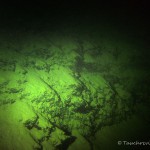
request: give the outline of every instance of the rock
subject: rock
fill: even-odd
[[[25,127],[24,128],[23,122],[35,116],[35,114],[32,110],[26,103],[20,102],[16,102],[10,105],[6,105],[0,106],[0,145],[0,149],[3,150],[9,150],[13,149],[18,150],[33,150],[34,145],[38,144],[33,140],[28,131]]]
[[[62,144],[62,141],[66,140],[68,137],[69,136],[65,135],[65,133],[61,130],[57,128],[56,128],[54,132],[51,133],[50,142],[51,140],[52,145],[56,147]]]
[[[37,122],[38,127],[44,130],[45,129],[49,128],[53,128],[53,125],[49,123],[46,119],[41,116],[39,116],[39,118]]]
[[[78,131],[74,130],[72,131],[72,135],[76,137],[77,139],[69,146],[68,150],[91,150],[90,145],[88,142]]]
[[[39,130],[36,128],[34,128],[30,130],[31,135],[34,140],[38,143],[41,143],[39,142],[44,141],[44,138],[46,138],[47,134],[44,133],[43,130]]]
[[[22,124],[32,123],[30,124],[35,124],[36,121],[38,117],[34,111],[33,110],[31,106],[24,102],[18,101],[14,104],[14,107],[15,111],[14,111],[16,118],[18,121],[24,123]]]
[[[48,141],[44,141],[42,142],[43,150],[56,150],[56,149],[52,144],[50,140],[46,140]]]

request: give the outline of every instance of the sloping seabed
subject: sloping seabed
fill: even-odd
[[[11,150],[11,149],[20,150],[35,150],[66,149],[70,150],[79,149],[77,150],[89,149],[100,150],[113,148],[115,149],[120,148],[117,143],[118,141],[139,140],[146,134],[148,137],[148,125],[150,121],[149,116],[149,92],[148,94],[150,80],[149,79],[150,75],[148,71],[148,55],[144,49],[149,49],[138,39],[132,39],[132,37],[124,36],[113,30],[109,29],[105,26],[101,30],[76,28],[64,28],[56,32],[45,31],[36,32],[32,31],[28,32],[12,31],[5,30],[1,31],[0,44],[0,140],[0,149]]]

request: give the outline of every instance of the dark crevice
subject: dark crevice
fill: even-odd
[[[61,101],[61,98],[57,91],[50,85],[40,77],[39,77],[42,82],[47,85],[50,89],[54,91],[57,96],[59,101]]]
[[[30,131],[33,127],[37,127],[37,125],[36,124],[39,118],[39,116],[37,116],[35,120],[28,120],[24,123],[25,127],[29,129]]]
[[[65,139],[67,140],[62,141],[62,143],[56,147],[58,150],[67,150],[70,145],[76,140],[76,137],[74,136],[70,136],[72,137]]]

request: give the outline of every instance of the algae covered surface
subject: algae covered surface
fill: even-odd
[[[126,145],[124,141],[132,142],[137,141],[149,142],[149,136],[148,129],[150,121],[149,100],[150,100],[149,89],[150,78],[149,65],[149,47],[146,40],[141,36],[135,36],[141,32],[137,29],[131,34],[129,31],[124,33],[125,28],[120,32],[122,25],[113,27],[113,21],[107,22],[105,17],[102,17],[103,21],[96,23],[91,14],[91,20],[85,19],[84,21],[80,18],[79,24],[72,23],[72,16],[68,20],[62,21],[60,16],[60,22],[56,25],[55,19],[49,21],[50,15],[43,18],[41,14],[41,20],[35,19],[31,23],[32,18],[27,18],[22,23],[20,17],[16,19],[16,24],[10,28],[10,26],[3,27],[1,24],[0,37],[0,149],[5,150],[9,150],[13,149],[18,150],[72,150],[76,149],[81,150],[125,149],[132,148]],[[118,141],[122,141],[122,145],[118,145]],[[61,22],[61,26],[57,25]],[[90,21],[93,21],[92,25]]]

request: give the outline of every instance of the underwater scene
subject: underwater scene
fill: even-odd
[[[150,147],[150,65],[150,33],[149,24],[146,6],[141,4],[127,3],[114,7],[110,4],[105,6],[87,4],[76,7],[74,3],[66,5],[55,2],[45,7],[39,6],[13,7],[9,6],[0,9],[0,150],[111,150],[142,149]]]

